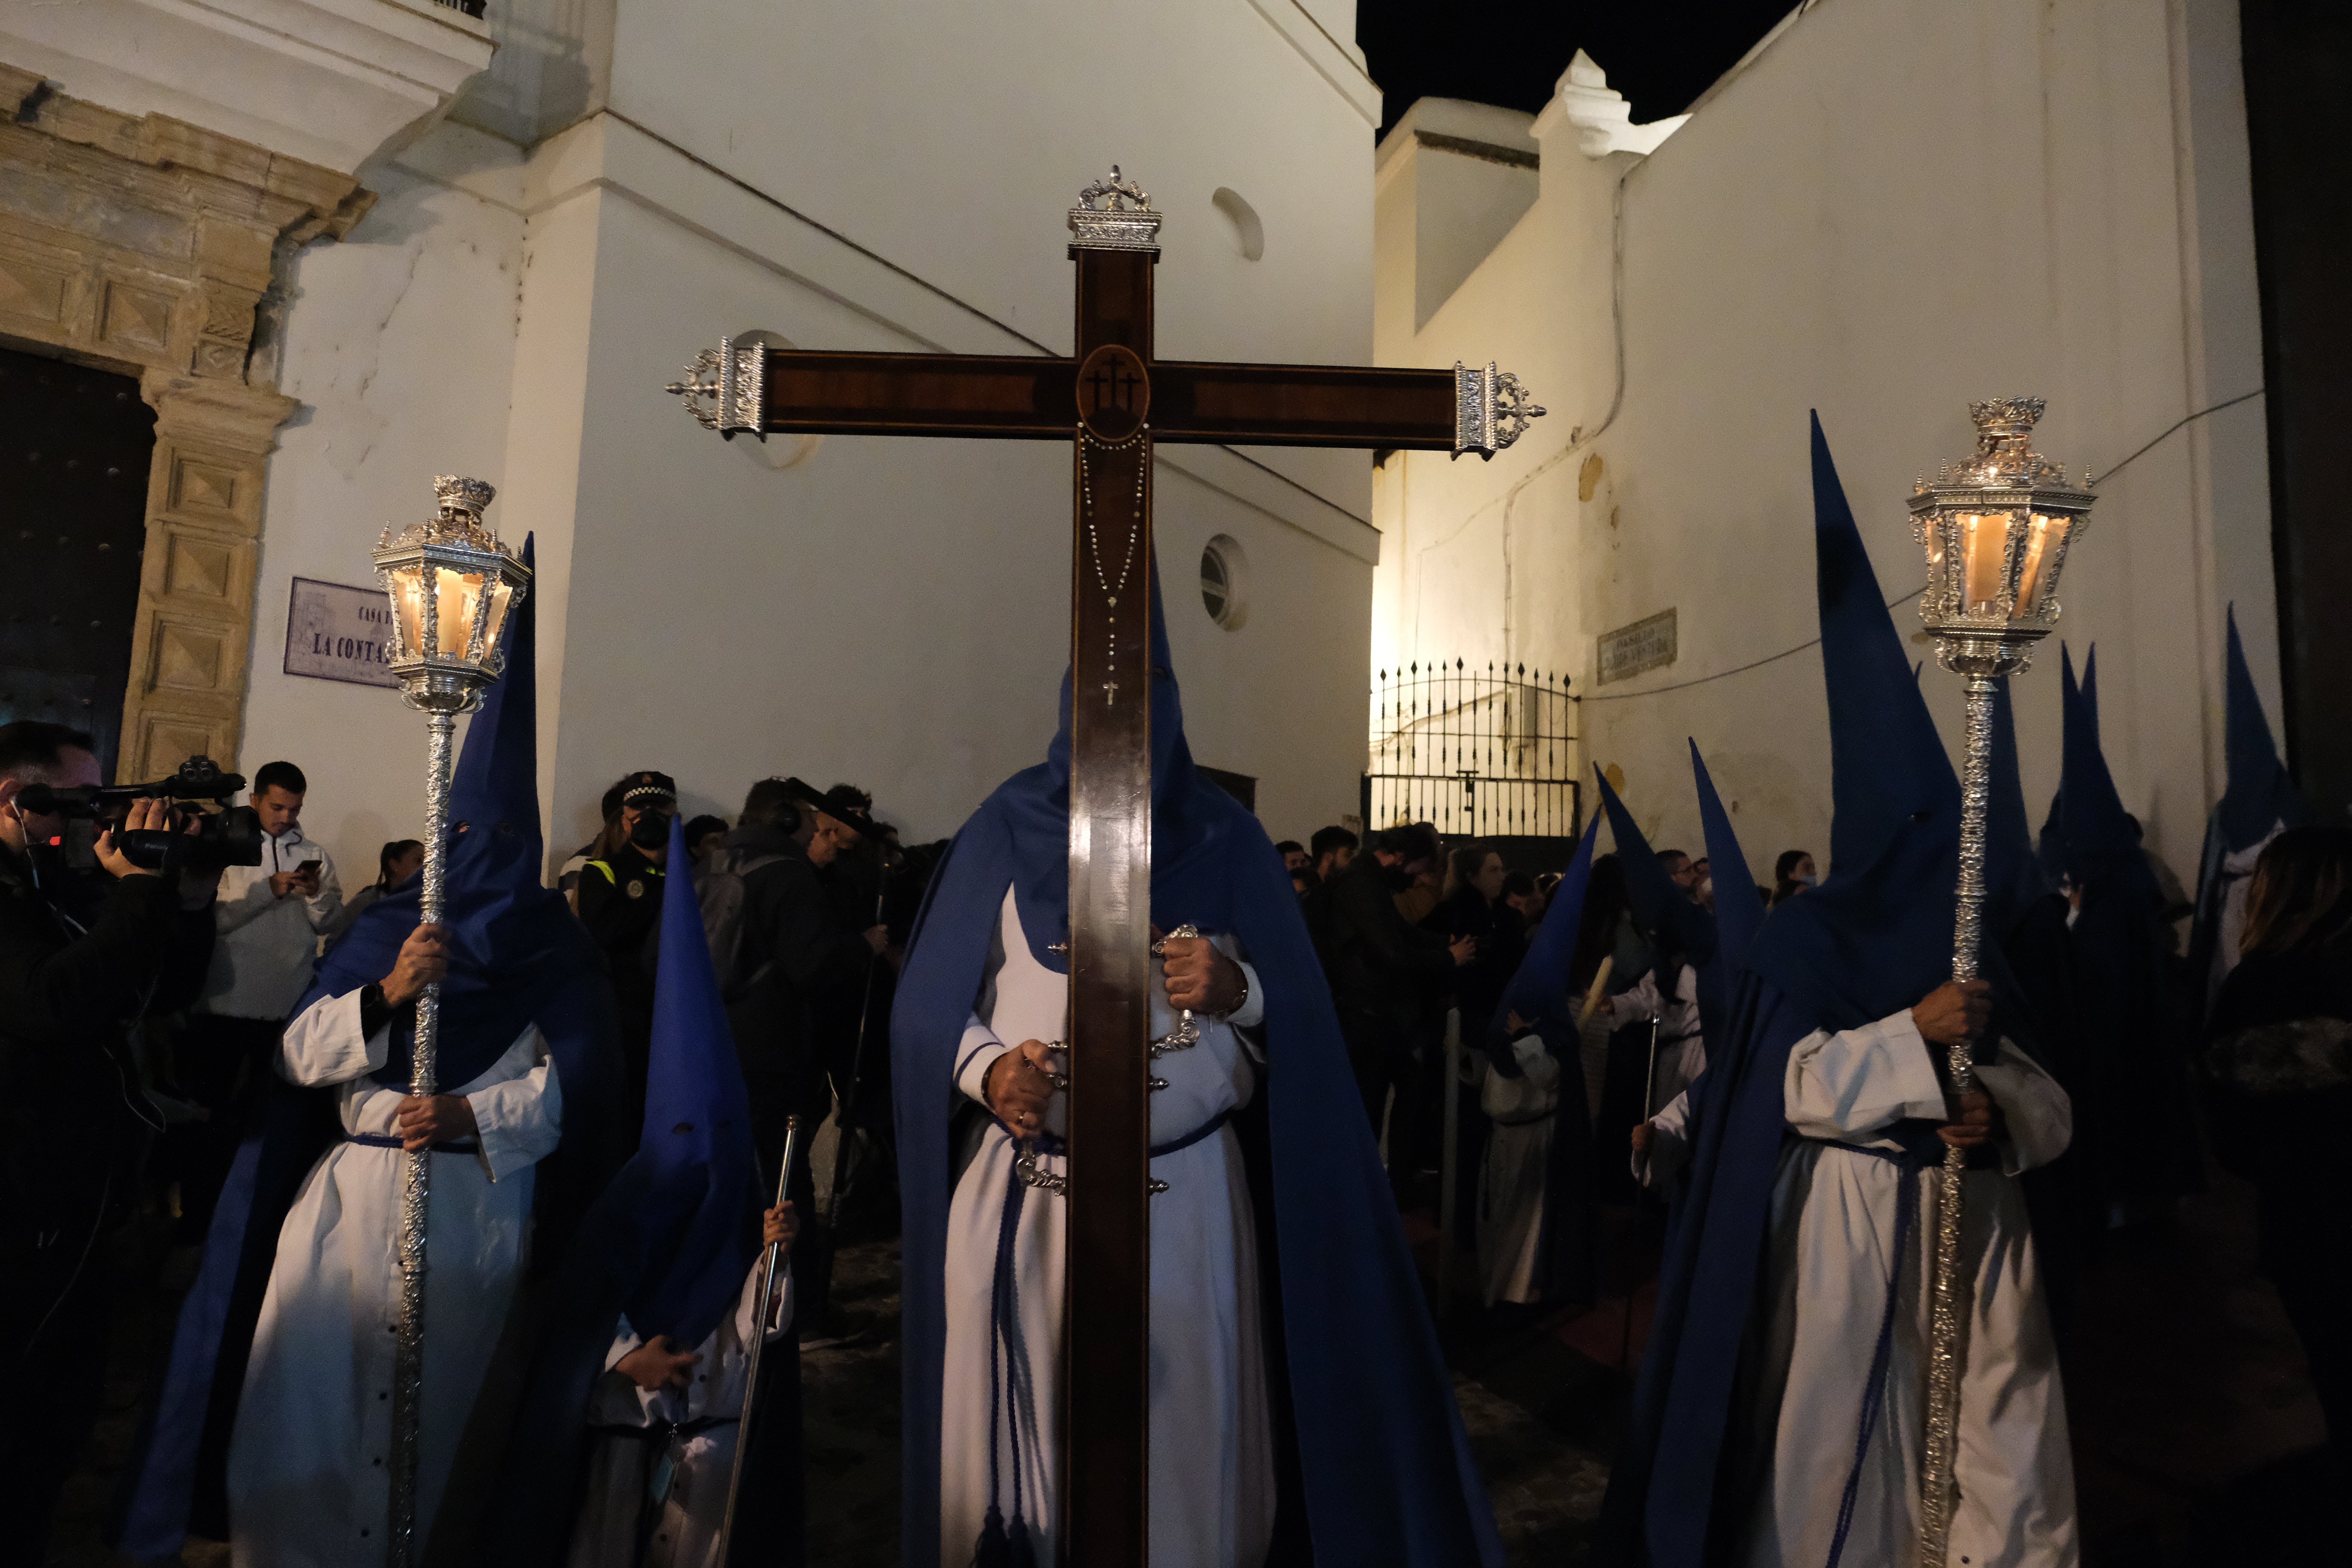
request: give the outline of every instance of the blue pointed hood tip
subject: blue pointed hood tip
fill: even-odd
[[[2309,819],[2308,807],[2281,760],[2259,694],[2246,661],[2232,605],[2226,615],[2225,729],[2226,791],[2215,808],[2214,820],[2230,852],[2242,851],[2261,842],[2277,825],[2299,826]]]
[[[2064,788],[2063,723],[2078,703],[2080,689],[2068,646],[2062,640],[2060,647],[2061,656],[2062,773],[2060,784],[2054,792],[2035,842],[2036,865],[2046,884],[2054,889],[2066,873],[2063,819]]]
[[[1601,816],[1597,812],[1588,824],[1561,882],[1558,885],[1518,968],[1494,1013],[1489,1033],[1489,1052],[1500,1064],[1510,1055],[1507,1042],[1496,1049],[1507,1033],[1507,1016],[1514,1011],[1527,1020],[1572,1024],[1577,998],[1569,996],[1569,986]]]
[[[1948,973],[1958,858],[1960,791],[1846,502],[1816,416],[1811,433],[1822,658],[1831,720],[1832,806],[1831,873],[1818,888],[1774,910],[1749,950],[1748,966],[1828,1028],[1852,1028],[1911,1004]]]
[[[1727,969],[1735,969],[1744,963],[1748,949],[1766,917],[1766,907],[1733,826],[1694,738],[1688,741],[1705,841],[1715,890],[1718,952],[1727,961]]]
[[[1667,928],[1692,963],[1704,963],[1716,951],[1716,934],[1707,914],[1677,889],[1606,776],[1596,764],[1594,773],[1636,919],[1647,931]]]
[[[2104,881],[2137,857],[2139,834],[2120,799],[2098,739],[2095,691],[2085,683],[2065,682],[2062,691],[2063,709],[2063,755],[2059,809],[2064,871],[2079,885],[2086,887]],[[2094,651],[2085,660],[2086,672],[2093,669]]]
[[[1849,506],[1816,412],[1811,428],[1817,576],[1822,662],[1830,711],[1833,804],[1831,848],[1832,869],[1854,869],[1874,860],[1901,829],[1923,813],[1958,831],[1958,784],[1919,688],[1918,675],[1896,628]]]
[[[542,843],[537,789],[537,747],[535,623],[538,595],[536,578],[512,608],[500,637],[506,661],[500,677],[490,686],[470,724],[452,779],[450,803],[452,822],[496,826],[508,834],[521,833],[537,847]],[[527,572],[535,566],[535,534],[527,534],[520,557]]]
[[[761,1199],[748,1097],[691,878],[677,874],[665,879],[642,1134],[637,1152],[615,1187],[638,1193],[630,1233],[646,1246],[639,1275],[625,1301],[625,1316],[643,1332],[665,1332],[682,1344],[698,1343],[716,1328],[739,1296],[756,1248],[757,1217]],[[688,864],[682,815],[670,822],[669,865]]]

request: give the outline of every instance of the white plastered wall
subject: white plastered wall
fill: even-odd
[[[1384,363],[1441,363],[1497,342],[1551,413],[1518,447],[1481,469],[1416,455],[1382,470],[1375,500],[1385,540],[1374,661],[1505,645],[1513,658],[1568,668],[1588,698],[1580,713],[1587,762],[1621,766],[1637,817],[1669,839],[1696,838],[1685,736],[1698,738],[1758,872],[1784,847],[1825,847],[1828,821],[1827,721],[1815,651],[1669,692],[1802,644],[1816,634],[1805,416],[1818,407],[1878,574],[1891,598],[1923,581],[1903,503],[1916,472],[1970,451],[1969,398],[2030,393],[2050,399],[2038,448],[2099,474],[2188,415],[2261,384],[2234,16],[2220,0],[1995,0],[1963,7],[1910,0],[1827,0],[1796,19],[1650,157],[1583,158],[1570,129],[1543,123],[1542,197],[1431,321],[1407,342],[1382,331]],[[2063,633],[2076,651],[2098,644],[2105,748],[2125,799],[2176,871],[2190,876],[2220,767],[2221,614],[2233,599],[2260,684],[2277,689],[2262,404],[2256,397],[2169,437],[2103,487],[2091,533],[2069,559]],[[2037,821],[2058,775],[2056,648],[2015,684],[2026,790]],[[1678,661],[1606,689],[1592,686],[1595,636],[1672,606],[1678,610]],[[1959,689],[1919,644],[1929,701],[1958,754]],[[1622,396],[1618,407],[1611,279],[1612,234],[1622,248]],[[1383,267],[1395,256],[1382,192]]]
[[[507,539],[537,532],[542,793],[552,856],[587,837],[600,791],[624,770],[656,765],[678,776],[688,809],[734,810],[750,781],[778,771],[863,783],[913,840],[947,835],[1002,777],[1043,757],[1066,647],[1070,457],[1060,444],[828,438],[790,468],[791,441],[720,443],[660,391],[689,355],[722,334],[765,327],[804,347],[1018,353],[1068,346],[1071,279],[1062,215],[1084,183],[1119,160],[1168,214],[1157,285],[1161,354],[1363,363],[1370,356],[1370,134],[1378,93],[1325,29],[1349,6],[1223,0],[1174,16],[1024,5],[981,18],[963,10],[619,3],[610,21],[611,61],[546,37],[509,41],[593,70],[583,113],[531,148],[450,123],[368,176],[386,198],[343,246],[302,255],[287,325],[285,389],[309,405],[272,461],[247,757],[292,756],[312,775],[310,822],[358,886],[383,839],[417,831],[423,728],[390,691],[278,675],[289,576],[363,584],[376,531],[425,514],[434,472],[467,471],[500,486],[490,519]],[[1373,559],[1368,455],[1164,448],[1155,494],[1173,647],[1196,758],[1258,779],[1258,812],[1276,837],[1300,837],[1355,808]],[[1233,631],[1209,621],[1196,585],[1201,548],[1217,533],[1242,543],[1251,614]],[[549,69],[493,72],[501,99],[469,118],[514,128],[550,121]],[[1264,220],[1265,258],[1249,262],[1212,193],[1237,190]],[[1107,57],[1153,62],[1131,79],[1080,68]],[[606,26],[604,6],[582,5],[582,28]]]

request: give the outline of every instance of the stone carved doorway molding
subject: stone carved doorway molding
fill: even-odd
[[[158,114],[131,116],[51,92],[39,74],[0,63],[0,342],[136,377],[157,418],[147,497],[145,545],[117,778],[153,778],[194,752],[236,766],[250,647],[266,465],[279,427],[299,405],[253,375],[256,327],[279,248],[344,237],[376,198],[356,178]]]

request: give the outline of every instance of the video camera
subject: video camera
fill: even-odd
[[[173,867],[192,875],[215,877],[228,865],[260,865],[262,831],[257,813],[250,806],[228,806],[228,798],[247,787],[244,775],[222,773],[210,759],[197,755],[185,761],[173,776],[135,784],[59,787],[37,783],[26,785],[16,798],[21,810],[33,815],[61,815],[68,820],[64,847],[68,867],[83,871],[97,867],[96,841],[101,833],[115,829],[115,845],[132,864],[155,872]],[[193,814],[198,828],[193,835],[179,829],[120,830],[132,803],[143,799],[212,803],[222,809]]]

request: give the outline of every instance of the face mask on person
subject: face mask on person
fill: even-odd
[[[1817,887],[1819,880],[1817,874],[1805,874],[1793,877],[1792,881],[1797,885],[1810,889]]]
[[[657,812],[648,811],[642,814],[632,828],[629,837],[630,843],[640,849],[652,850],[665,847],[669,839],[670,817]]]

